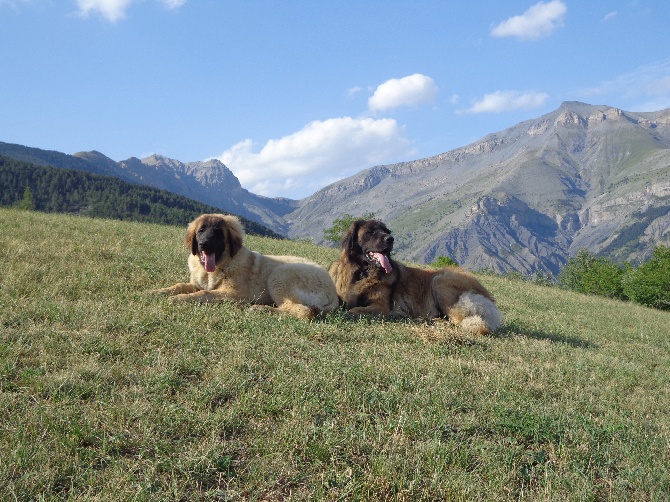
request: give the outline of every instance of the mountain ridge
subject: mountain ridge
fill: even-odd
[[[613,107],[565,101],[558,109],[535,119],[528,120],[467,145],[433,157],[387,166],[377,166],[330,185],[302,201],[299,209],[292,214],[290,237],[319,237],[319,232],[342,214],[337,209],[346,207],[345,213],[354,214],[374,213],[395,230],[399,255],[411,261],[430,262],[443,253],[469,268],[489,268],[499,272],[515,270],[523,273],[546,272],[553,274],[582,247],[598,252],[605,249],[617,234],[640,223],[634,215],[669,207],[670,186],[670,110],[643,113],[627,112]],[[657,242],[669,242],[667,211],[649,223],[651,236],[645,236],[646,226],[616,249],[608,249],[608,254],[621,261],[646,259]],[[529,218],[512,218],[524,214],[542,215],[555,222],[551,237],[523,224]]]
[[[566,101],[557,109],[439,155],[396,164],[373,166],[329,185],[300,201],[259,196],[246,191],[232,172],[218,160],[185,163],[156,154],[144,159],[131,158],[117,163],[98,152],[81,152],[70,157],[128,180],[169,190],[250,218],[282,234],[323,244],[323,230],[344,214],[357,215],[372,213],[386,222],[395,233],[398,258],[427,264],[441,255],[448,255],[467,268],[530,274],[540,272],[554,274],[582,247],[622,262],[646,260],[656,244],[670,243],[670,109],[653,112],[631,112],[608,106]],[[34,148],[22,155],[37,156]],[[47,157],[65,161],[51,152]]]

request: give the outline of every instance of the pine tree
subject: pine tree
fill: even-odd
[[[16,207],[23,210],[35,210],[35,203],[33,193],[30,187],[26,186],[24,190],[23,196],[22,200],[16,203],[15,206]]]

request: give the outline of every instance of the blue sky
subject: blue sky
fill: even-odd
[[[633,111],[654,111],[670,107],[670,4],[667,0],[605,1],[560,0],[487,2],[483,1],[361,1],[93,0],[0,0],[0,141],[69,153],[97,150],[117,161],[156,153],[185,162],[218,157],[238,176],[244,187],[260,195],[302,198],[334,181],[372,166],[429,157],[466,145],[485,136],[556,109],[562,101],[575,100]]]

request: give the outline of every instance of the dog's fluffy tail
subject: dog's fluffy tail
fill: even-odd
[[[502,323],[502,315],[494,303],[494,302],[483,296],[472,292],[466,292],[460,296],[458,302],[449,309],[449,318],[454,322],[460,325],[464,328],[476,334],[486,334],[491,333],[498,329]]]

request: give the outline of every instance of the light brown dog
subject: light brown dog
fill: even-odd
[[[427,270],[406,266],[393,260],[390,256],[393,246],[393,238],[390,231],[382,222],[374,220],[358,220],[352,224],[343,238],[340,259],[331,265],[329,272],[335,284],[338,294],[351,314],[374,314],[413,318],[446,318],[477,334],[486,334],[495,331],[501,323],[502,317],[494,302],[493,297],[473,275],[458,267],[449,267],[439,270]]]
[[[173,302],[188,301],[210,302],[233,300],[259,305],[265,305],[269,309],[311,319],[318,314],[334,311],[339,307],[339,300],[333,283],[325,269],[317,264],[305,259],[293,256],[276,256],[262,255],[243,246],[244,231],[239,219],[231,215],[215,214],[203,214],[189,224],[184,242],[191,253],[188,259],[191,283],[179,283],[153,292],[170,295]]]

